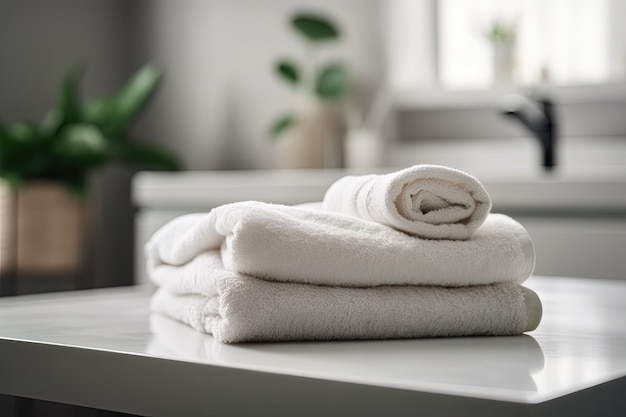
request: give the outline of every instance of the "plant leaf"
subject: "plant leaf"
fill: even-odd
[[[49,120],[50,125],[48,127],[57,132],[66,124],[79,122],[81,117],[81,105],[79,97],[79,85],[81,73],[77,68],[72,68],[67,73],[61,85],[60,97],[54,114],[54,119]],[[57,125],[55,127],[53,123]]]
[[[339,36],[339,32],[334,23],[324,17],[318,15],[303,13],[295,16],[292,21],[292,24],[295,29],[309,40],[313,42],[319,42],[337,39]]]
[[[15,169],[16,162],[14,145],[15,147],[16,140],[13,136],[8,126],[7,126],[0,122],[0,177],[12,187],[16,189],[21,181],[20,171]]]
[[[39,137],[39,133],[37,127],[31,123],[20,122],[12,125],[8,128],[9,135],[13,138],[15,143],[31,143],[36,141]]]
[[[47,146],[46,142],[40,140],[40,136],[36,126],[30,123],[16,123],[9,126],[3,126],[0,130],[0,170],[13,173],[19,176],[24,176],[28,173],[40,169],[43,160],[47,158]]]
[[[8,127],[1,123],[0,124],[0,154],[3,150],[4,152],[4,147],[12,145],[15,141],[15,140]]]
[[[5,182],[9,184],[9,186],[15,189],[19,186],[22,180],[22,178],[19,173],[16,172],[11,170],[0,170],[0,178],[2,178]]]
[[[61,115],[61,111],[57,108],[53,108],[48,111],[40,125],[40,130],[42,134],[47,136],[53,138],[60,129],[63,123]]]
[[[123,161],[146,168],[152,169],[179,170],[180,166],[179,160],[169,152],[156,146],[144,143],[140,143],[129,140],[125,140],[116,144],[117,146],[117,152],[119,156]]]
[[[335,99],[346,93],[349,87],[349,77],[346,69],[340,64],[335,63],[327,66],[321,70],[318,74],[316,82],[316,92],[319,97],[326,99]]]
[[[67,165],[76,167],[82,170],[89,170],[100,166],[107,162],[111,157],[106,141],[101,132],[97,127],[91,124],[84,123],[67,125],[60,133],[59,139],[54,143],[52,149],[56,157],[57,157]]]
[[[113,117],[115,117],[114,111],[115,111],[113,100],[109,98],[104,98],[102,99],[93,99],[86,102],[82,108],[82,116],[83,122],[91,123],[100,127],[100,128],[104,128],[109,120]]]
[[[138,70],[116,95],[109,99],[101,101],[100,103],[96,102],[99,107],[99,111],[105,113],[100,115],[101,121],[104,125],[102,127],[103,132],[106,137],[110,138],[119,136],[123,129],[136,117],[149,101],[157,87],[161,76],[160,72],[152,64],[147,64]],[[94,112],[93,106],[91,111]]]
[[[71,193],[72,193],[79,199],[83,200],[87,198],[89,194],[87,181],[84,175],[77,175],[72,177],[61,180]]]
[[[300,78],[299,71],[296,65],[292,62],[285,60],[280,60],[276,66],[276,70],[278,74],[288,82],[294,85],[298,85]]]
[[[271,137],[274,139],[276,139],[281,135],[287,130],[295,124],[296,118],[291,114],[286,114],[277,119],[270,129]]]
[[[157,87],[160,75],[152,65],[145,65],[112,97],[95,100],[84,104],[79,99],[79,89],[80,73],[75,69],[69,71],[62,82],[58,102],[40,125],[29,123],[0,124],[0,177],[15,185],[25,180],[43,179],[61,182],[78,194],[86,195],[88,185],[86,180],[90,171],[107,163],[114,157],[120,157],[130,162],[149,167],[172,169],[178,168],[178,161],[169,153],[156,147],[127,142],[124,129],[139,113],[148,102]]]
[[[7,165],[11,165],[11,161],[16,160],[13,156],[16,140],[8,127],[1,123],[0,124],[0,172],[6,170]],[[4,176],[2,173],[0,176]]]

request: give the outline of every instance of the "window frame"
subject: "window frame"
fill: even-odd
[[[497,99],[504,94],[511,93],[531,94],[539,91],[562,103],[626,102],[626,0],[612,0],[612,7],[617,7],[625,13],[612,13],[613,19],[620,19],[625,24],[619,25],[612,21],[612,58],[617,72],[621,74],[623,81],[600,84],[562,85],[531,85],[514,84],[506,86],[494,86],[484,89],[452,90],[441,87],[439,76],[438,33],[438,0],[387,0],[386,5],[385,21],[387,45],[387,87],[390,91],[396,106],[403,109],[493,108],[497,106]],[[398,24],[397,17],[404,18],[410,15],[418,15],[410,26],[414,28],[408,38],[402,23]],[[623,51],[623,60],[616,51]],[[615,31],[623,31],[624,37]]]

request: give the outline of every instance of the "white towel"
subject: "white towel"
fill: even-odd
[[[184,323],[199,331],[213,334],[216,339],[228,343],[260,341],[376,339],[476,335],[516,335],[535,328],[537,324],[528,321],[529,312],[526,305],[536,306],[539,300],[534,293],[516,284],[508,283],[457,288],[418,286],[383,286],[368,288],[349,288],[273,282],[253,278],[228,271],[224,268],[218,251],[209,251],[196,256],[190,263],[181,266],[153,265],[149,271],[154,282],[161,287],[152,298],[151,306],[152,310]]]
[[[255,202],[241,202],[220,206],[205,214],[192,214],[177,218],[161,228],[146,245],[146,255],[149,265],[184,265],[206,251],[221,248],[224,265],[229,270],[269,280],[339,286],[419,285],[461,286],[487,284],[506,281],[520,283],[532,274],[535,258],[531,240],[527,232],[519,223],[504,215],[492,214],[469,241],[418,239],[384,225],[348,216],[307,208],[286,206]]]
[[[491,209],[491,199],[482,184],[474,177],[464,172],[448,167],[432,165],[418,165],[389,174],[381,175],[346,176],[333,183],[324,196],[323,205],[324,210],[338,212],[387,225],[419,237],[434,239],[468,239],[486,219]]]

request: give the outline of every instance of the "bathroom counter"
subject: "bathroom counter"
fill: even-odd
[[[322,200],[327,189],[336,180],[346,175],[382,174],[396,171],[401,168],[380,168],[375,170],[326,169],[322,170],[252,170],[228,171],[139,172],[133,179],[133,200],[136,206],[162,210],[175,209],[188,209],[201,210],[244,199],[289,204],[296,204]],[[575,170],[559,167],[552,175],[536,170],[504,172],[498,171],[468,171],[482,182],[492,199],[495,207],[499,209],[590,212],[618,212],[623,215],[626,209],[626,167],[615,167],[579,168]]]
[[[397,415],[570,415],[626,415],[626,282],[552,277],[531,277],[525,285],[539,293],[544,305],[544,317],[538,329],[520,337],[480,337],[375,341],[240,344],[227,346],[168,319],[149,315],[150,286],[103,289],[0,299],[0,393],[148,416],[253,415],[291,416],[318,415],[364,416]]]

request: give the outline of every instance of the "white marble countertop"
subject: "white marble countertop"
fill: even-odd
[[[263,407],[271,408],[271,415],[332,415],[342,409],[341,415],[403,415],[422,408],[466,415],[547,415],[555,410],[573,415],[602,415],[602,407],[617,407],[626,410],[626,401],[621,394],[626,386],[626,282],[549,277],[532,277],[525,284],[539,294],[544,305],[544,318],[538,329],[520,337],[484,337],[405,340],[253,344],[225,345],[170,320],[149,315],[148,303],[152,288],[144,286],[28,296],[0,299],[0,393],[49,400],[143,415],[206,415],[207,407],[227,415],[258,414]]]

